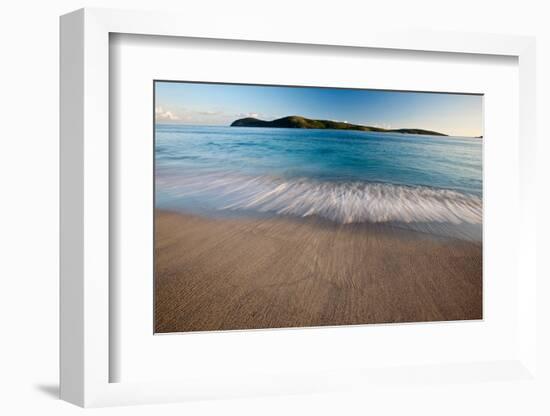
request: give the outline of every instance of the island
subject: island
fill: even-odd
[[[414,128],[386,129],[378,127],[358,125],[339,121],[309,119],[301,116],[288,116],[271,121],[266,121],[251,117],[238,119],[231,123],[231,127],[253,127],[276,128],[290,128],[313,129],[326,129],[349,130],[366,131],[375,132],[390,133],[413,134],[424,135],[447,136],[446,134],[428,130]]]

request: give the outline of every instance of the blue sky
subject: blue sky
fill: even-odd
[[[228,84],[212,84],[173,82],[155,82],[155,97],[156,101],[155,116],[157,122],[165,122],[201,125],[228,125],[236,119],[246,117],[255,117],[266,120],[271,120],[290,115],[298,115],[310,118],[336,120],[357,124],[390,128],[419,128],[437,131],[454,136],[482,136],[482,96],[473,95],[385,91],[349,89],[267,86]]]

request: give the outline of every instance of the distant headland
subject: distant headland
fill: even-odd
[[[386,129],[378,127],[358,125],[339,121],[309,119],[301,116],[289,116],[270,121],[262,120],[250,117],[238,119],[231,123],[231,127],[255,127],[278,128],[324,129],[351,130],[390,133],[415,134],[424,135],[447,136],[446,134],[428,130],[412,128],[392,129]]]

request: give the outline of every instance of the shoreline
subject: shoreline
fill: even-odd
[[[155,214],[155,329],[156,333],[324,326],[482,319],[482,246],[480,242],[465,241],[379,224],[336,224],[314,218],[294,220],[285,218],[213,218],[156,209]]]

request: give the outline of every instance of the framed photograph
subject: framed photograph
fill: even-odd
[[[310,392],[375,390],[388,383],[403,387],[411,383],[500,382],[537,383],[535,230],[533,200],[535,117],[534,39],[512,36],[364,30],[329,35],[314,25],[306,36],[299,28],[282,31],[271,25],[252,23],[237,34],[227,22],[210,27],[169,14],[86,9],[61,17],[61,397],[82,407]]]
[[[482,319],[482,191],[483,95],[477,94],[442,93],[314,87],[207,83],[155,80],[154,85],[155,119],[155,248],[155,333],[324,326]]]

